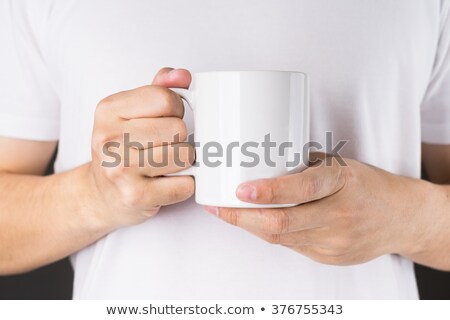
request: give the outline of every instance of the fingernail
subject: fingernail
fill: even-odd
[[[206,206],[204,207],[205,211],[206,211],[211,214],[218,216],[219,212],[219,211],[218,207],[208,206]]]
[[[167,75],[170,79],[171,78],[176,74],[177,70],[178,69],[174,69],[170,71]]]
[[[253,186],[248,184],[244,184],[240,186],[239,187],[237,191],[237,197],[243,200],[255,200],[256,198],[256,188]]]

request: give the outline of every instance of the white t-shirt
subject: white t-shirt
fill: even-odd
[[[398,174],[420,178],[421,142],[450,144],[450,0],[343,0],[339,1],[307,0],[148,1],[72,0],[0,0],[0,135],[35,140],[60,140],[56,171],[62,173],[91,160],[90,141],[96,104],[101,98],[116,92],[148,84],[158,69],[164,66],[183,67],[193,71],[255,69],[290,70],[308,72],[311,82],[311,138],[325,144],[325,131],[333,131],[335,140],[349,140],[342,154]],[[366,298],[405,299],[418,298],[412,262],[396,255],[386,255],[364,264],[345,267],[322,265],[281,246],[271,245],[206,213],[192,200],[163,208],[158,216],[140,225],[117,230],[73,256],[75,272],[74,298],[245,299]],[[192,117],[188,110],[186,121],[191,125]]]

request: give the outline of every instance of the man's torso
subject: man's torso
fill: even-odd
[[[341,155],[372,164],[398,174],[418,177],[420,173],[420,105],[433,64],[439,28],[439,1],[359,1],[224,1],[49,1],[44,16],[49,33],[42,37],[43,53],[48,59],[53,83],[61,98],[59,151],[56,171],[68,170],[90,160],[90,142],[95,106],[100,99],[113,93],[150,83],[155,72],[162,66],[184,67],[194,72],[216,70],[289,70],[307,72],[311,82],[311,139],[325,144],[325,132],[332,131],[335,139],[350,140]],[[158,216],[141,225],[116,231],[75,255],[73,259],[75,270],[75,298],[278,298],[282,299],[327,298],[417,298],[412,263],[394,255],[384,256],[363,265],[347,267],[335,267],[318,264],[284,247],[271,245],[204,213],[201,207],[190,201],[163,208]],[[192,114],[187,110],[186,120],[192,128]]]

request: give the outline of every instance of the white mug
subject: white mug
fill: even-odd
[[[195,179],[195,199],[198,204],[211,206],[249,208],[287,207],[297,204],[256,204],[244,202],[238,199],[236,195],[237,188],[241,183],[262,178],[272,178],[301,171],[307,167],[308,159],[307,145],[309,141],[309,98],[308,83],[306,74],[298,72],[270,71],[225,71],[221,72],[203,72],[194,74],[190,89],[170,88],[183,98],[193,111],[194,115],[196,160],[193,167],[170,175],[193,175]]]

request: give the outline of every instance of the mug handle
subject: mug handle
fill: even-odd
[[[168,88],[178,94],[182,99],[186,101],[187,105],[189,106],[192,111],[194,111],[193,104],[193,96],[192,92],[187,89],[181,88]],[[167,174],[164,176],[194,176],[195,178],[196,172],[196,167],[193,166],[178,172]]]
[[[297,74],[291,75],[291,92],[293,93],[292,100],[303,100],[303,108],[296,108],[295,103],[291,103],[290,117],[294,120],[289,123],[289,134],[292,145],[288,152],[288,161],[296,162],[296,153],[299,152],[302,157],[302,161],[294,167],[288,168],[289,173],[297,173],[306,169],[309,158],[309,147],[307,151],[303,144],[305,141],[309,141],[310,131],[310,109],[309,86],[309,81],[306,75],[304,75],[300,78]],[[296,90],[297,88],[303,86],[304,90],[303,92]],[[299,127],[298,123],[303,123],[303,125]]]

